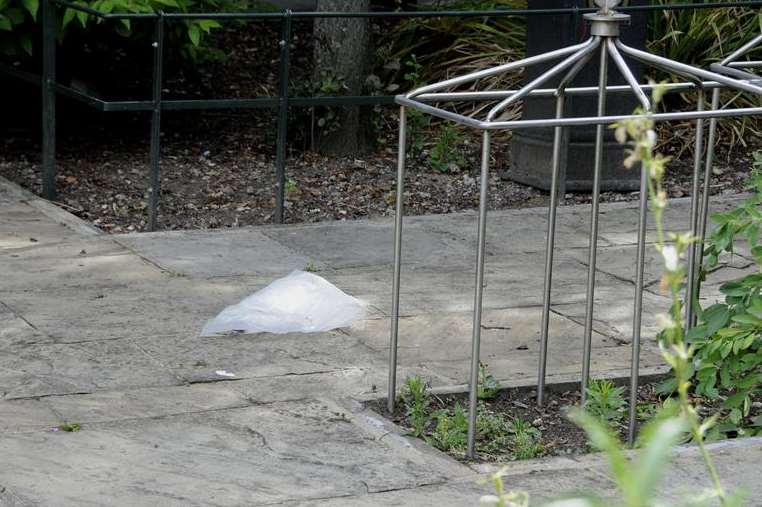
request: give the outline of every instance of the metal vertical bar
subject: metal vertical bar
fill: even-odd
[[[692,191],[691,202],[691,235],[695,237],[698,235],[699,223],[699,207],[700,179],[703,151],[704,120],[699,118],[696,122],[696,136],[694,158]],[[698,243],[694,243],[689,246],[688,257],[688,277],[686,291],[686,303],[685,326],[686,333],[695,323],[695,311],[693,304],[695,296],[696,282],[696,267],[697,251],[699,247]],[[704,111],[705,96],[705,92],[699,88],[697,100],[697,111]]]
[[[636,281],[634,307],[630,381],[628,438],[629,446],[633,445],[636,431],[637,419],[637,399],[639,384],[639,370],[641,343],[642,303],[644,287],[644,273],[647,217],[648,207],[648,178],[647,169],[641,166],[639,213],[636,268]]]
[[[398,157],[396,203],[394,242],[394,264],[393,285],[390,342],[388,392],[387,407],[390,414],[394,413],[396,393],[397,347],[398,339],[399,311],[400,287],[401,259],[402,232],[404,207],[404,188],[406,145],[406,131],[407,127],[406,108],[400,107],[400,120],[398,150]]]
[[[43,0],[41,4],[42,12],[42,47],[42,121],[42,174],[43,196],[47,199],[52,200],[56,198],[56,93],[55,87],[56,79],[56,53],[57,19],[56,7],[52,0]]]
[[[583,406],[586,401],[586,389],[589,382],[592,340],[596,261],[598,233],[600,181],[603,163],[603,146],[605,129],[605,125],[597,125],[596,132],[594,170],[589,251],[588,277],[586,291],[586,306],[583,353],[583,363],[581,385],[581,399]],[[605,115],[607,78],[608,56],[605,43],[601,48],[599,68],[598,101],[597,114],[600,118]]]
[[[279,99],[277,129],[276,164],[276,209],[274,217],[275,223],[282,224],[284,220],[286,173],[286,152],[288,121],[289,95],[290,44],[291,38],[292,13],[290,9],[285,11],[282,21],[280,47],[279,70]]]
[[[160,174],[161,152],[161,122],[163,71],[163,50],[164,28],[165,23],[162,10],[155,22],[153,48],[153,79],[152,98],[153,105],[151,121],[149,192],[149,212],[148,229],[153,232],[156,228],[159,201],[161,189]]]
[[[540,351],[537,392],[537,406],[543,406],[546,374],[548,339],[549,329],[553,260],[557,209],[562,152],[565,131],[564,127],[555,127],[552,157],[552,171],[549,204],[545,259],[545,270],[543,294],[543,308],[541,328]],[[556,118],[564,117],[565,95],[564,90],[559,90],[559,94],[556,103]]]
[[[710,188],[715,150],[717,122],[716,118],[710,118],[705,165],[703,186],[697,245],[699,250],[699,254],[695,260],[696,268],[696,285],[695,290],[696,294],[695,299],[698,300],[700,293],[699,271],[703,261],[704,242],[706,237],[706,231],[708,218],[709,206]],[[720,106],[720,89],[713,89],[711,105],[712,110],[717,110]]]
[[[481,169],[477,249],[477,257],[474,304],[470,379],[469,386],[469,423],[467,449],[467,455],[470,459],[475,457],[475,445],[478,395],[478,378],[480,362],[480,337],[482,314],[482,307],[484,280],[484,267],[486,236],[486,224],[488,201],[490,154],[490,131],[485,130],[483,134]]]

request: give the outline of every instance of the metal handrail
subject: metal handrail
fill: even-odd
[[[291,11],[290,16],[295,19],[304,18],[415,18],[438,17],[481,17],[579,14],[596,12],[596,8],[571,8],[520,9],[466,10],[426,11],[399,11],[379,12],[375,11],[357,12],[315,11]],[[692,10],[741,7],[762,7],[762,0],[748,0],[744,1],[720,2],[698,2],[683,4],[625,6],[616,9],[621,12],[646,12]],[[220,12],[198,13],[163,13],[165,19],[274,19],[281,19],[287,16],[286,11],[279,12]],[[56,4],[104,19],[157,19],[161,16],[157,13],[107,13],[66,0],[53,0]]]

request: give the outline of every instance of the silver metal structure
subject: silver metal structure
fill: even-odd
[[[590,26],[590,37],[582,43],[431,84],[395,98],[401,107],[395,231],[395,241],[388,407],[393,412],[395,404],[403,213],[406,116],[406,107],[483,131],[474,301],[471,366],[469,389],[469,427],[467,455],[474,458],[475,447],[480,336],[484,279],[484,266],[491,131],[546,127],[554,127],[552,168],[546,249],[537,398],[541,406],[544,398],[548,347],[556,216],[564,127],[582,125],[597,125],[592,208],[591,212],[582,373],[580,390],[584,402],[590,375],[591,347],[593,325],[600,180],[602,168],[604,132],[607,125],[626,119],[649,118],[655,121],[696,120],[699,134],[703,129],[703,119],[762,114],[762,107],[703,110],[704,91],[724,89],[762,94],[762,88],[749,81],[679,63],[626,46],[619,39],[621,25],[630,18],[614,10],[621,0],[596,0],[599,11],[585,16]],[[632,350],[629,440],[633,440],[635,432],[635,408],[637,400],[648,192],[645,170],[641,175]],[[687,81],[665,85],[665,92],[697,90],[700,104],[695,111],[655,113],[647,94],[655,86],[638,83],[624,57],[630,58],[682,77]],[[462,85],[472,85],[481,79],[552,61],[558,62],[519,90],[477,91],[451,91]],[[528,96],[555,96],[556,113],[554,118],[527,120],[503,120],[500,115],[511,105]],[[595,95],[599,98],[596,116],[564,118],[564,99],[573,95]],[[640,105],[640,110],[633,115],[606,115],[606,95],[632,92]],[[599,82],[597,87],[568,87],[578,73],[598,51],[599,55]],[[439,105],[454,102],[495,102],[483,119],[453,112]],[[627,84],[612,87],[607,82],[609,60],[613,62]],[[692,208],[692,231],[699,231],[700,214],[696,203]],[[698,185],[701,149],[696,152],[694,188]],[[552,88],[541,88],[555,77],[560,77],[560,83]]]
[[[716,142],[717,118],[711,118],[709,123],[707,149],[704,169],[700,216],[697,231],[693,232],[698,239],[694,245],[692,269],[692,275],[688,280],[695,288],[695,298],[698,299],[698,277],[703,258],[703,250],[706,234],[711,179],[714,160]],[[753,84],[762,85],[762,77],[741,69],[757,69],[762,67],[762,61],[738,60],[743,56],[756,49],[762,47],[762,33],[733,52],[721,61],[710,66],[712,71],[724,74],[739,79],[745,80]],[[712,90],[711,110],[720,110],[720,87]],[[688,309],[691,313],[687,314],[695,320],[693,309],[694,301],[690,301]],[[692,320],[686,324],[693,324]]]

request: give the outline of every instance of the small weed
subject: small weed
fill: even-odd
[[[310,273],[318,272],[319,270],[316,264],[312,262],[308,262],[304,269],[305,272],[312,272]]]
[[[428,391],[428,386],[424,380],[418,375],[406,378],[402,399],[405,406],[407,416],[412,426],[412,430],[410,434],[417,437],[423,436],[432,419],[429,413],[429,408],[431,404],[431,397]]]
[[[442,173],[457,172],[465,165],[465,159],[460,151],[460,147],[464,141],[464,137],[458,129],[456,125],[449,123],[444,123],[440,126],[436,142],[429,152],[429,162],[431,167]]]
[[[539,456],[544,451],[541,442],[541,432],[529,423],[519,418],[511,418],[502,414],[490,412],[485,406],[479,405],[477,417],[477,431],[479,439],[477,446],[479,451],[492,454],[503,454],[506,450],[510,451],[512,458],[516,460],[530,459]]]
[[[646,403],[641,403],[636,406],[636,411],[638,421],[648,421],[654,418],[661,408],[661,404],[654,402],[644,402]]]
[[[409,153],[412,158],[418,158],[423,153],[425,145],[424,139],[424,135],[430,124],[430,116],[420,111],[411,108],[407,110],[408,136],[410,140]],[[418,61],[414,53],[404,64],[406,71],[403,78],[411,89],[418,88],[421,84],[421,77],[420,73],[423,67]]]
[[[540,455],[543,451],[543,447],[541,443],[541,431],[520,418],[516,418],[511,421],[510,428],[512,435],[512,454],[516,460],[532,459]]]
[[[443,451],[461,451],[465,449],[467,441],[468,431],[468,419],[465,411],[458,402],[455,406],[453,416],[446,410],[440,410],[435,413],[435,418],[437,422],[435,429],[432,433],[426,440],[429,444]]]
[[[78,423],[64,423],[57,428],[61,431],[68,432],[77,432],[81,430],[81,425]]]
[[[617,387],[609,380],[591,380],[587,390],[587,400],[585,406],[587,412],[609,426],[614,426],[623,418],[626,402],[623,395],[625,387]]]
[[[477,433],[479,437],[479,449],[484,452],[493,453],[502,451],[509,446],[510,432],[510,421],[504,415],[491,412],[481,404],[477,411]]]
[[[289,178],[286,182],[285,187],[285,192],[287,196],[290,196],[294,194],[298,191],[297,182],[293,179]]]
[[[480,362],[479,368],[477,392],[478,399],[482,400],[486,400],[495,398],[499,391],[500,387],[498,383],[492,375],[487,370],[488,365]]]

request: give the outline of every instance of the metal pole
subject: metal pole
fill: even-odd
[[[475,458],[475,447],[478,392],[478,380],[480,357],[480,338],[484,276],[484,266],[486,235],[486,224],[488,201],[490,153],[490,131],[484,131],[483,138],[481,169],[478,227],[478,239],[473,321],[472,348],[471,365],[469,389],[469,425],[468,434],[467,457]]]
[[[639,212],[637,244],[635,294],[633,318],[633,332],[631,356],[628,438],[628,444],[633,445],[636,430],[637,400],[639,381],[639,368],[641,344],[642,298],[644,287],[644,273],[648,194],[648,175],[646,169],[641,166]],[[643,113],[649,113],[653,110],[650,101],[641,89],[637,81],[619,52],[613,40],[608,39],[607,46],[611,57],[643,107]]]
[[[285,175],[289,98],[290,43],[291,39],[292,11],[287,9],[282,19],[279,66],[279,99],[277,133],[276,160],[276,209],[274,217],[275,223],[282,224],[284,220],[286,173]]]
[[[581,399],[583,406],[586,401],[586,389],[589,382],[592,340],[596,261],[598,233],[600,181],[603,163],[603,146],[605,129],[605,125],[597,125],[596,133],[594,171],[589,249],[589,255],[588,276],[586,292],[586,306],[583,353],[583,363],[581,385]],[[599,89],[597,114],[600,118],[605,115],[608,56],[606,46],[602,44],[599,68]]]
[[[636,431],[637,419],[637,403],[639,383],[639,368],[641,344],[642,300],[644,288],[644,271],[647,217],[648,207],[648,176],[646,167],[641,167],[640,195],[636,268],[636,282],[633,321],[633,332],[631,358],[629,409],[628,440],[629,446],[633,445]]]
[[[537,392],[537,405],[542,407],[544,400],[544,393],[546,374],[549,327],[553,260],[559,185],[559,181],[561,170],[562,148],[565,147],[564,138],[565,128],[555,126],[552,159],[552,171],[549,204],[545,259],[545,270],[543,294],[543,308],[541,328],[540,351]],[[559,94],[556,103],[556,118],[563,117],[565,104],[565,94],[562,89]]]
[[[692,194],[691,199],[691,235],[695,237],[698,235],[699,221],[699,209],[700,175],[702,162],[703,148],[704,122],[703,118],[696,121],[696,136],[694,158]],[[688,277],[686,291],[686,308],[685,329],[686,333],[695,323],[695,311],[693,305],[696,290],[696,265],[698,244],[694,243],[689,246],[688,259]],[[704,111],[705,95],[703,90],[698,90],[697,111]]]
[[[715,150],[717,122],[717,118],[710,118],[709,131],[707,143],[707,151],[705,165],[701,209],[699,224],[699,229],[697,242],[700,253],[696,260],[697,269],[700,269],[703,261],[703,250],[707,226],[709,207],[710,188]],[[717,110],[720,106],[720,89],[714,89],[712,95],[711,110]],[[699,272],[697,270],[696,295],[697,300],[700,294],[700,283],[698,279]]]
[[[148,229],[153,232],[156,227],[161,185],[160,177],[161,145],[160,133],[161,129],[161,107],[162,92],[164,21],[163,12],[159,11],[159,16],[155,22],[153,48],[153,82],[152,99],[153,105],[151,121],[150,160],[149,191],[149,212]]]
[[[398,339],[399,310],[400,288],[401,252],[404,203],[404,188],[406,145],[406,134],[407,124],[405,107],[400,107],[400,124],[398,148],[398,161],[394,242],[394,264],[390,344],[389,359],[389,371],[387,407],[390,414],[394,413],[396,393],[397,347]]]
[[[57,11],[53,0],[45,0],[41,1],[43,30],[42,41],[42,146],[42,173],[43,195],[46,199],[55,200],[56,194],[56,61]]]

